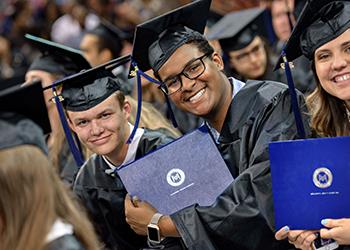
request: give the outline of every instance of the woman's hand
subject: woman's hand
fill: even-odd
[[[321,229],[320,232],[321,238],[332,239],[336,240],[338,244],[343,245],[350,245],[350,219],[348,218],[346,218],[341,219],[325,219],[320,222],[329,229]]]
[[[289,226],[285,226],[278,231],[276,232],[275,237],[277,240],[281,240],[288,239],[289,243],[294,245],[296,248],[306,250],[312,250],[312,243],[316,238],[315,231],[303,230],[289,230]]]

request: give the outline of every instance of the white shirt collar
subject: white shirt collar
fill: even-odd
[[[117,168],[121,166],[131,162],[135,160],[136,154],[140,139],[144,133],[144,129],[140,128],[137,128],[135,135],[132,141],[129,145],[128,149],[127,154],[122,164],[118,166],[116,166],[109,161],[105,156],[102,156],[103,159],[107,164],[111,170],[106,170],[106,173],[109,173],[112,169],[112,172]],[[129,123],[130,130],[130,134],[134,127],[133,125]]]
[[[232,95],[232,100],[236,95],[245,85],[245,83],[232,77],[229,77],[228,79],[230,82],[233,88]],[[206,122],[206,124],[209,128],[211,133],[214,138],[215,141],[218,145],[219,141],[218,140],[220,136],[220,133],[214,128],[209,125],[210,124]]]
[[[65,235],[72,235],[74,232],[73,226],[71,224],[64,222],[60,219],[56,219],[56,220],[51,228],[51,229],[46,238],[46,241],[47,243],[59,238]]]

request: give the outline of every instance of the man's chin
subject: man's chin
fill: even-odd
[[[98,155],[107,155],[111,153],[113,151],[110,149],[111,148],[105,145],[101,145],[103,146],[99,146],[90,148],[90,150],[94,153]]]

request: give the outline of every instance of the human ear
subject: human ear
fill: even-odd
[[[219,54],[218,52],[214,52],[212,55],[212,61],[216,66],[219,70],[223,70],[224,68],[224,64],[222,58]]]
[[[123,108],[123,112],[127,120],[129,119],[131,112],[131,106],[130,102],[126,99],[124,101]]]

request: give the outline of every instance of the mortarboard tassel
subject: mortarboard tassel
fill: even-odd
[[[69,147],[73,155],[75,161],[78,166],[81,167],[84,163],[84,158],[79,146],[77,146],[72,136],[71,131],[68,125],[62,106],[60,98],[61,97],[57,95],[57,91],[55,87],[57,85],[53,84],[52,86],[52,90],[54,97],[56,107],[58,111],[62,126],[68,142]]]
[[[128,140],[128,144],[129,143],[131,142],[133,137],[136,132],[140,118],[141,113],[142,101],[142,94],[141,77],[143,77],[149,81],[158,85],[159,85],[163,84],[161,82],[151,77],[138,68],[137,64],[133,59],[131,63],[134,70],[133,70],[130,75],[134,77],[135,75],[137,78],[138,100],[137,114],[136,115],[134,130],[132,132]],[[178,127],[174,114],[170,105],[170,101],[167,95],[165,93],[166,102],[168,107],[169,113],[173,125],[176,129]]]
[[[296,94],[295,87],[293,79],[291,72],[289,63],[286,56],[285,50],[283,49],[281,54],[284,62],[282,68],[284,68],[287,79],[289,90],[289,91],[291,98],[291,103],[296,123],[298,135],[299,135],[300,139],[305,139],[305,132],[303,123],[300,111],[298,106],[298,102]]]

